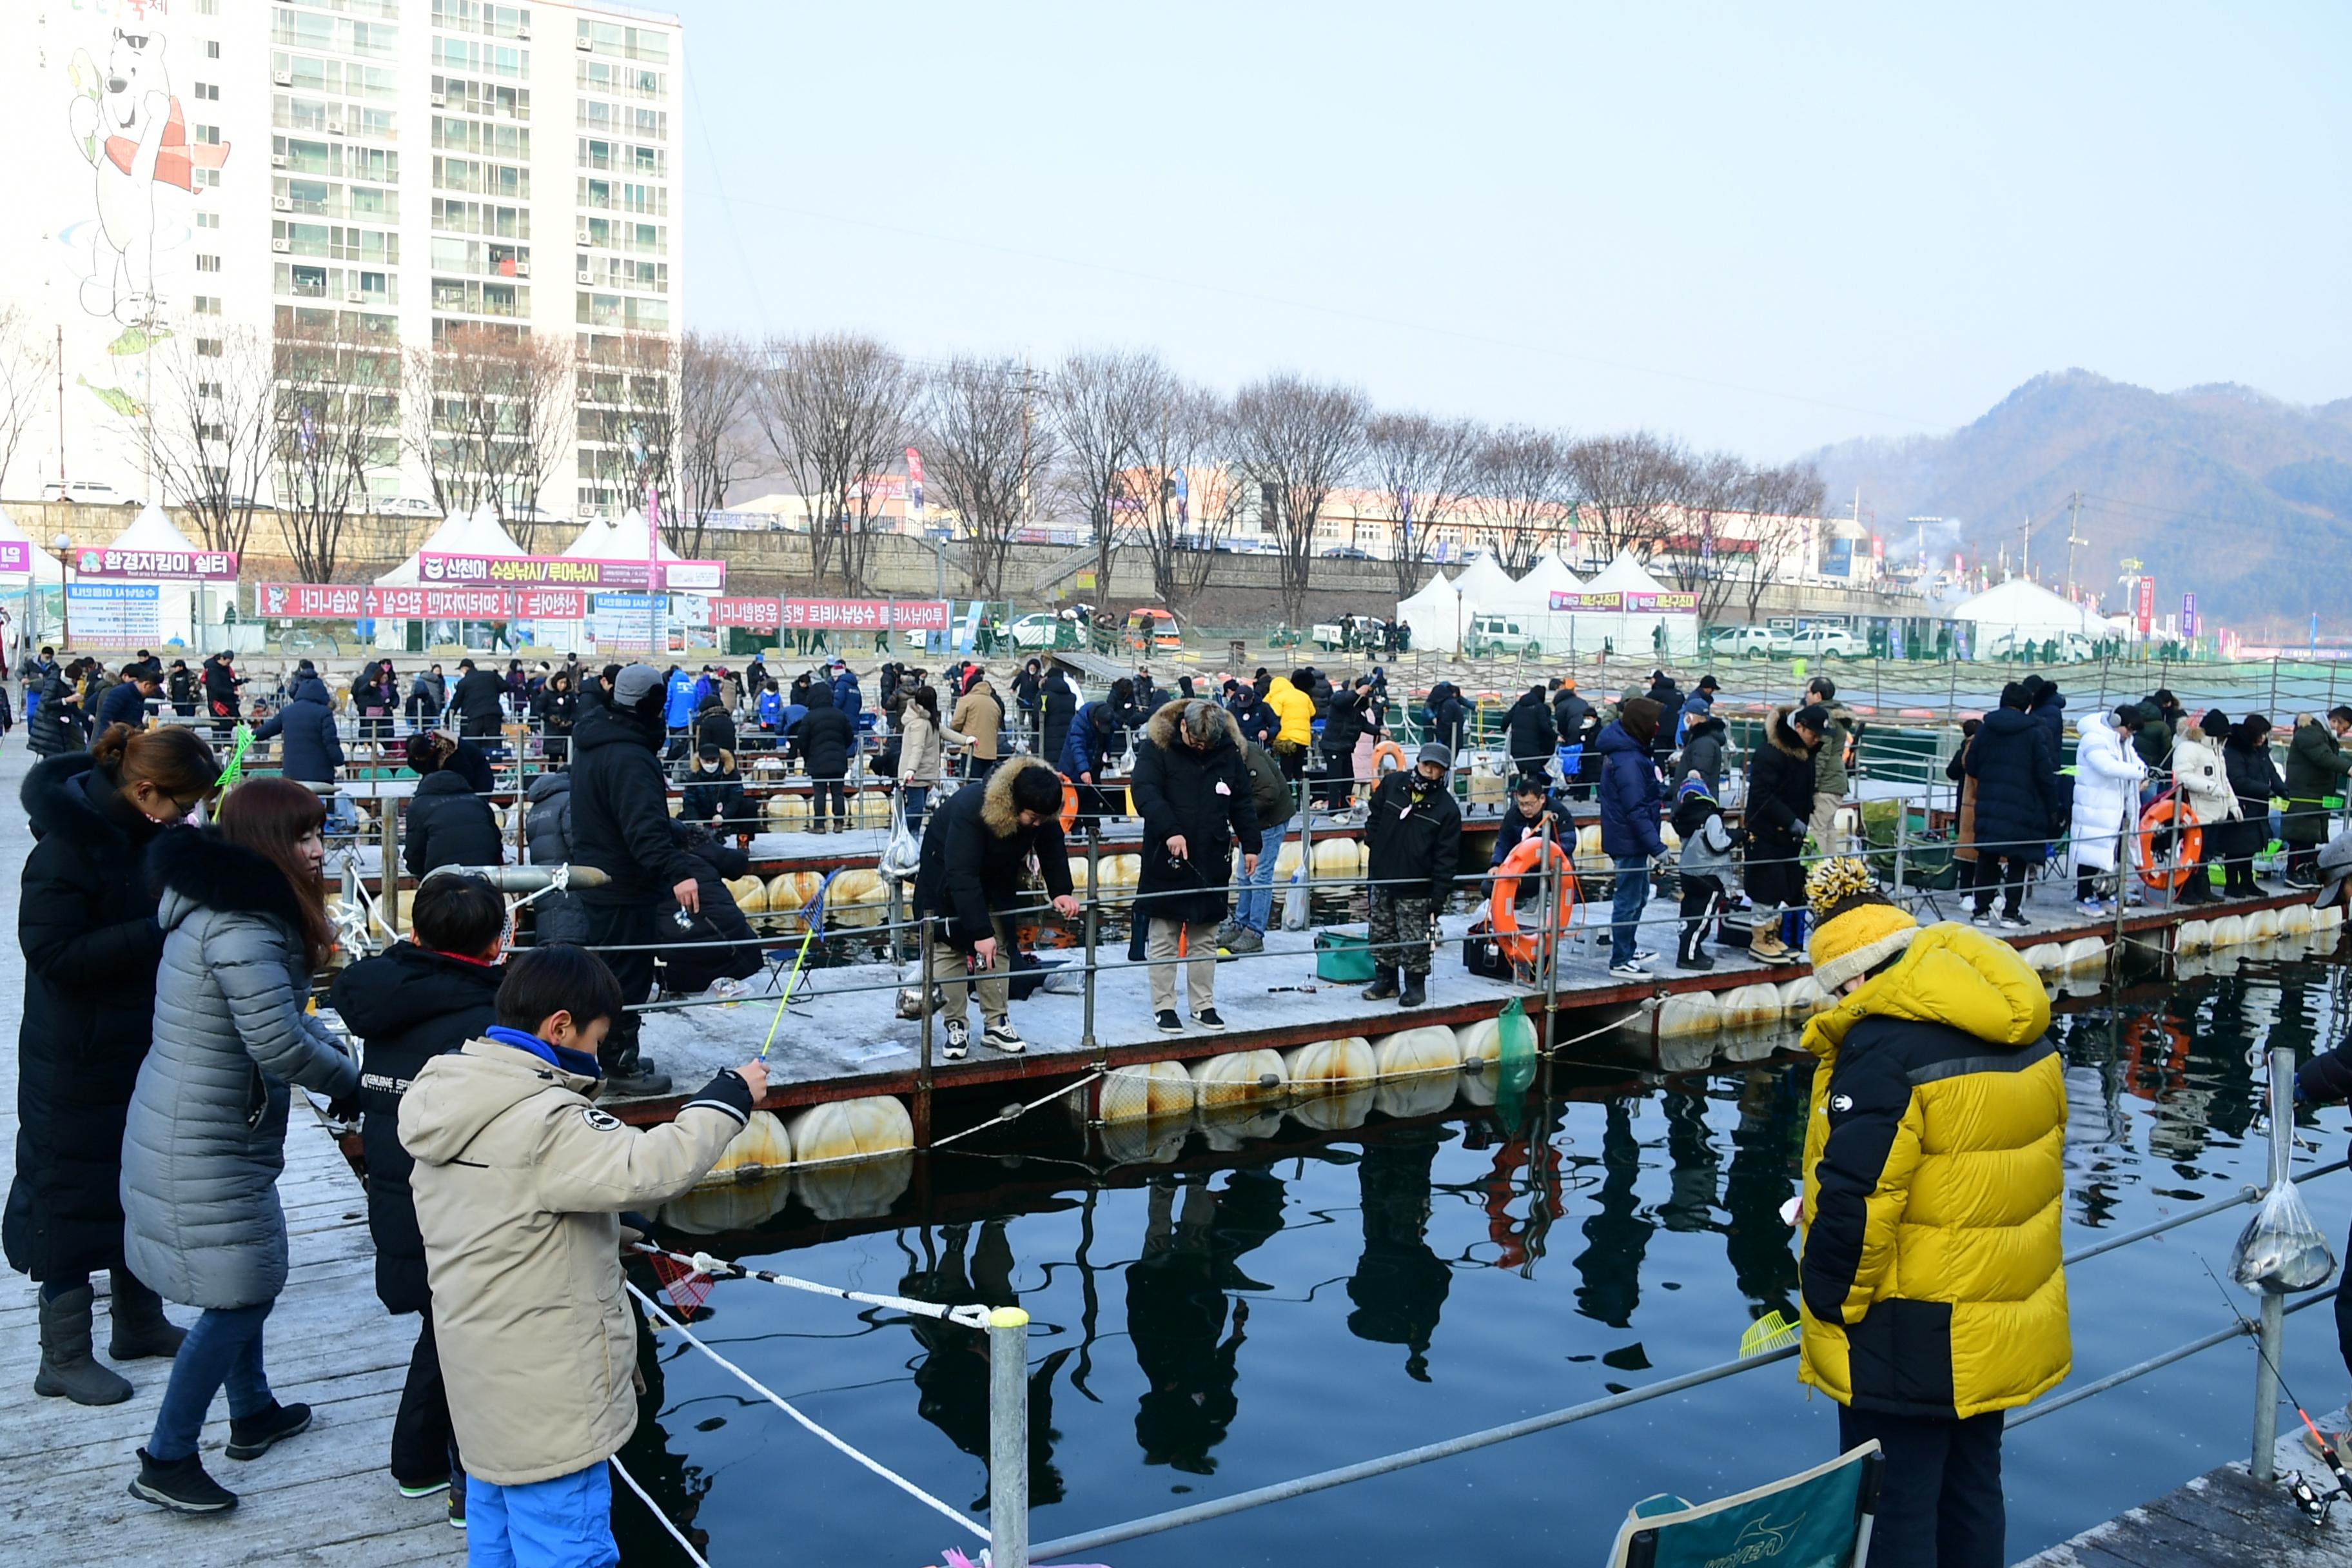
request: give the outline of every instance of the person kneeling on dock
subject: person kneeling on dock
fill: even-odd
[[[2042,980],[2012,947],[1954,921],[1923,928],[1880,893],[1865,863],[1843,858],[1821,865],[1808,880],[1814,976],[1835,1005],[1806,1024],[1802,1043],[1817,1058],[1804,1156],[1801,1379],[1838,1402],[1841,1452],[1877,1439],[1885,1461],[1870,1560],[1874,1568],[1995,1568],[2006,1562],[2000,1465],[2003,1412],[2034,1399],[2068,1375],[2071,1354],[2061,1235],[2066,1096]]]
[[[957,791],[945,805],[932,811],[924,832],[914,896],[915,913],[936,921],[928,980],[944,990],[942,1057],[961,1059],[969,1047],[966,976],[973,960],[983,976],[979,983],[985,1043],[1007,1055],[1023,1051],[1026,1044],[1008,1021],[1008,978],[1016,936],[1009,916],[1022,902],[1020,882],[1034,854],[1055,910],[1069,919],[1078,913],[1059,820],[1062,782],[1052,768],[1035,757],[1015,756]]]
[[[620,1561],[610,1532],[610,1458],[632,1435],[638,1420],[636,1321],[622,1289],[620,1211],[652,1207],[688,1192],[720,1157],[766,1088],[761,1062],[720,1072],[665,1126],[639,1131],[596,1108],[590,1098],[601,1070],[595,1047],[624,1004],[620,985],[597,956],[572,946],[533,948],[510,962],[495,1000],[499,1023],[453,1054],[433,1057],[413,1079],[397,1113],[401,1142],[415,1162],[410,1180],[431,1290],[434,1335],[467,1476],[470,1560],[537,1565],[611,1565]]]
[[[1423,1005],[1431,966],[1433,922],[1450,892],[1460,858],[1461,814],[1447,784],[1454,754],[1443,742],[1423,743],[1413,769],[1387,773],[1374,791],[1368,815],[1370,935],[1376,972],[1373,983],[1362,994],[1367,1001],[1397,997],[1402,1008]]]
[[[1214,703],[1180,699],[1161,706],[1149,720],[1136,752],[1129,795],[1143,821],[1142,864],[1138,887],[1137,917],[1149,919],[1150,990],[1158,1029],[1179,1034],[1184,1027],[1176,1008],[1176,971],[1185,967],[1192,1019],[1204,1032],[1220,1032],[1226,1026],[1214,1006],[1217,924],[1229,912],[1234,847],[1242,845],[1244,879],[1255,873],[1261,837],[1239,725]]]

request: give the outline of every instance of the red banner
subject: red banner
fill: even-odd
[[[2153,633],[2155,616],[2155,588],[2153,575],[2144,575],[2139,580],[2136,619],[2138,634],[2145,638]]]
[[[267,619],[510,619],[582,620],[586,616],[586,595],[579,589],[542,587],[514,588],[384,587],[358,584],[261,584],[256,589],[257,614]]]
[[[946,601],[892,601],[866,599],[786,599],[780,600],[780,629],[870,630],[896,629],[904,631],[945,632],[950,627],[950,606]]]
[[[714,602],[713,626],[721,628],[738,628],[758,630],[776,630],[781,620],[781,602],[774,598],[737,598],[720,597]]]
[[[507,557],[420,552],[417,569],[426,584],[491,586],[544,584],[589,589],[646,590],[650,572],[646,562],[541,556]],[[722,561],[667,560],[660,563],[661,586],[678,591],[716,591],[725,587],[726,563]]]

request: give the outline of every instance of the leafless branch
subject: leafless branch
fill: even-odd
[[[866,591],[867,555],[883,497],[877,480],[898,462],[907,437],[919,384],[898,353],[873,339],[852,334],[830,334],[771,343],[753,409],[755,422],[778,459],[793,475],[808,510],[813,571],[820,582],[838,575],[853,593]]]
[[[1419,412],[1376,416],[1367,429],[1367,466],[1379,495],[1379,513],[1391,524],[1391,563],[1399,598],[1408,597],[1422,586],[1431,555],[1430,529],[1438,520],[1460,509],[1476,482],[1479,455],[1488,437],[1485,428],[1473,420],[1441,420]]]
[[[966,569],[976,595],[988,600],[1006,597],[1005,572],[1012,547],[1024,521],[1029,496],[1056,458],[1057,436],[1050,422],[1034,418],[1027,370],[1019,361],[958,356],[929,378],[924,405],[922,447],[929,455],[928,466],[935,496],[960,518]]]
[[[205,549],[243,551],[251,531],[255,500],[275,456],[275,374],[269,342],[250,328],[226,329],[207,318],[196,318],[158,340],[149,351],[149,409],[138,435],[146,444],[148,461],[169,500],[186,509]]]
[[[1370,408],[1368,397],[1357,388],[1310,382],[1291,374],[1278,374],[1244,387],[1234,401],[1233,446],[1244,476],[1257,487],[1262,503],[1271,513],[1265,521],[1278,542],[1286,618],[1294,626],[1303,623],[1318,525],[1325,501],[1353,472],[1363,453]]]
[[[5,493],[6,478],[16,455],[33,421],[46,407],[55,366],[53,344],[47,336],[40,333],[23,309],[14,304],[0,309],[0,493]]]
[[[1478,447],[1475,493],[1469,505],[1479,520],[1481,535],[1504,568],[1516,576],[1525,574],[1568,527],[1571,488],[1567,443],[1552,432],[1511,426],[1492,433]]]
[[[277,390],[271,433],[279,528],[299,572],[306,582],[332,582],[349,515],[367,501],[369,471],[394,467],[397,463],[400,360],[394,349],[344,345],[330,332],[280,334],[274,348]]]
[[[571,346],[530,337],[513,329],[484,325],[459,328],[410,354],[404,373],[404,439],[430,473],[436,502],[444,511],[489,507],[527,551],[532,545],[541,489],[573,440],[578,417]]]

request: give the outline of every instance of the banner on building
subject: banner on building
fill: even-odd
[[[1578,613],[1696,614],[1698,606],[1696,592],[1621,592],[1555,591],[1549,595],[1549,607],[1553,613]]]
[[[134,647],[160,643],[161,588],[156,584],[75,584],[65,587],[66,613],[73,646]]]
[[[918,448],[911,446],[905,449],[908,470],[908,518],[919,528],[922,525],[924,515],[924,478],[921,461]]]
[[[240,557],[237,552],[122,550],[109,546],[75,546],[71,552],[73,570],[81,577],[133,579],[142,581],[183,580],[209,582],[236,579]]]
[[[776,630],[781,625],[781,600],[772,598],[719,597],[713,602],[715,626],[720,628],[736,628],[754,630]]]
[[[256,586],[256,613],[265,619],[319,619],[581,620],[587,615],[587,596],[581,589],[555,587],[499,588],[384,587],[359,584],[262,584]]]
[[[658,587],[678,592],[719,592],[725,586],[726,564],[723,561],[628,561],[539,556],[507,557],[443,552],[419,552],[419,576],[428,584],[465,584],[488,587],[539,584],[589,590],[617,590],[641,592]]]

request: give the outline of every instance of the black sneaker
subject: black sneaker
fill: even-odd
[[[604,1095],[615,1098],[647,1098],[667,1094],[672,1089],[672,1079],[668,1074],[651,1071],[639,1065],[606,1072],[600,1080],[599,1090]]]
[[[399,1481],[395,1477],[395,1484],[400,1494],[404,1499],[419,1500],[439,1494],[449,1489],[452,1483],[449,1478],[445,1477],[436,1479],[414,1483]]]
[[[960,1060],[966,1057],[969,1047],[970,1030],[967,1019],[960,1017],[948,1020],[943,1026],[944,1033],[941,1053],[944,1059]]]
[[[1215,1008],[1204,1008],[1194,1014],[1193,1023],[1197,1027],[1206,1032],[1214,1033],[1223,1032],[1227,1026]]]
[[[467,1479],[461,1471],[453,1471],[450,1481],[447,1511],[447,1523],[454,1529],[464,1530],[467,1528]]]
[[[1184,1026],[1178,1014],[1171,1008],[1158,1011],[1155,1018],[1156,1026],[1162,1034],[1182,1034]]]
[[[2022,930],[2029,929],[2031,922],[2019,914],[2007,912],[2003,912],[1997,919],[1996,924],[1999,929],[2011,930]]]
[[[1003,1054],[1020,1054],[1025,1051],[1025,1042],[1010,1023],[1009,1017],[987,1021],[982,1036],[983,1043]]]
[[[217,1484],[205,1470],[196,1454],[173,1461],[156,1461],[142,1448],[137,1449],[141,1474],[128,1485],[130,1495],[171,1510],[194,1514],[228,1511],[237,1507],[238,1496]]]
[[[1710,971],[1716,967],[1713,960],[1703,952],[1678,958],[1675,966],[1680,971]]]
[[[1612,964],[1608,972],[1612,976],[1623,979],[1648,979],[1651,972],[1640,962],[1633,960]]]
[[[307,1430],[312,1419],[311,1408],[306,1404],[281,1405],[274,1401],[268,1408],[251,1416],[231,1421],[229,1440],[225,1450],[228,1458],[247,1462],[264,1455],[273,1445]]]

